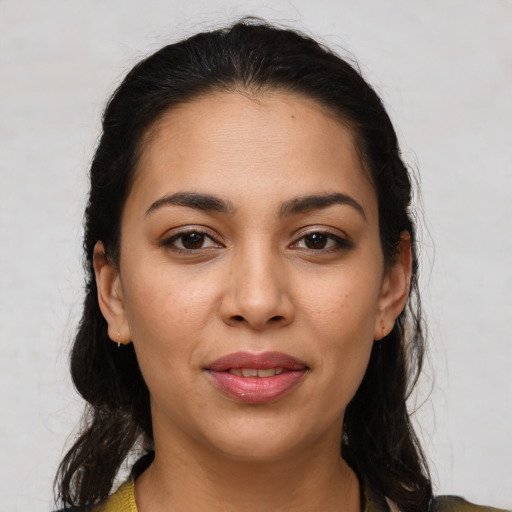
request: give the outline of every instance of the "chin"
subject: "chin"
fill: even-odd
[[[219,450],[224,457],[233,461],[253,463],[263,463],[276,462],[285,459],[293,454],[294,450],[292,446],[281,443],[269,443],[267,439],[253,439],[237,443],[232,442],[228,445],[218,446]]]
[[[253,424],[248,429],[248,419],[238,429],[234,423],[228,431],[220,432],[209,431],[209,442],[221,455],[234,461],[261,462],[274,462],[285,459],[291,456],[297,451],[303,451],[309,440],[304,435],[303,431],[295,430],[284,422],[277,429],[275,420],[270,424],[264,422],[258,426]]]

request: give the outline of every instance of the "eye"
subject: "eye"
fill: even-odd
[[[181,232],[171,236],[163,241],[161,244],[178,250],[192,251],[214,247],[222,247],[222,245],[217,242],[210,236],[204,232],[197,230],[192,230],[183,232]]]
[[[292,248],[305,249],[316,251],[327,250],[333,251],[347,249],[353,247],[353,243],[348,240],[330,233],[324,232],[311,232],[303,236],[292,245]]]

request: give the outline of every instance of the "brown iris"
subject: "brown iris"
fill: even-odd
[[[183,234],[180,236],[182,244],[185,249],[198,249],[202,247],[204,243],[205,235],[201,233],[195,232]]]
[[[304,241],[307,248],[312,249],[321,249],[325,248],[329,237],[325,234],[319,233],[313,233],[304,237]]]

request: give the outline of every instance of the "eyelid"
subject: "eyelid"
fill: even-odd
[[[188,234],[195,233],[203,235],[213,241],[217,247],[226,247],[223,243],[219,241],[219,237],[217,233],[214,232],[210,229],[204,226],[198,225],[187,225],[180,227],[174,228],[166,233],[160,240],[159,245],[166,247],[169,247],[176,251],[189,252],[196,252],[202,249],[211,249],[212,246],[196,249],[189,249],[173,246],[173,242],[179,239],[179,238]]]
[[[324,252],[340,250],[345,250],[353,248],[354,244],[350,237],[345,233],[337,228],[332,228],[325,226],[308,226],[295,233],[294,240],[290,246],[291,248],[309,235],[316,234],[324,235],[336,241],[337,245],[334,247],[321,248],[321,249],[298,248],[298,249],[315,252]]]
[[[317,225],[315,224],[302,227],[293,233],[292,238],[297,239],[308,235],[309,234],[314,234],[316,233],[323,234],[351,241],[351,237],[345,232],[342,229],[326,225]]]

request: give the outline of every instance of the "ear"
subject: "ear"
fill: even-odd
[[[131,340],[131,335],[126,316],[120,277],[118,269],[109,262],[104,249],[103,243],[99,240],[94,247],[93,263],[98,293],[98,299],[100,308],[103,315],[108,324],[108,334],[111,340],[117,343],[129,344]]]
[[[406,304],[409,293],[412,271],[411,239],[409,233],[405,231],[401,235],[399,250],[394,263],[387,271],[383,280],[376,319],[374,329],[374,340],[380,340],[392,331],[396,319],[403,310]]]

